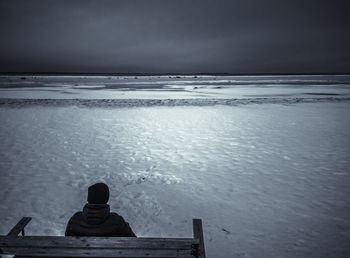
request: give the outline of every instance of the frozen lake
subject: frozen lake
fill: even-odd
[[[349,257],[350,227],[350,109],[348,77],[316,78],[293,78],[289,81],[284,78],[225,78],[221,77],[173,78],[121,78],[29,78],[9,77],[0,79],[0,206],[0,234],[5,234],[23,216],[34,217],[26,231],[28,235],[63,235],[67,221],[74,212],[81,209],[86,200],[87,186],[98,181],[106,182],[111,188],[110,208],[125,218],[138,236],[191,236],[191,220],[196,217],[203,218],[207,257]],[[128,89],[119,87],[124,80],[138,80]],[[169,85],[182,85],[182,89],[173,90]],[[139,86],[153,80],[150,86]],[[200,86],[203,92],[197,93]]]

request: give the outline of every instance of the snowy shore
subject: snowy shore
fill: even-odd
[[[117,99],[87,99],[37,98],[41,93],[33,91],[31,99],[23,97],[20,89],[4,88],[0,97],[0,211],[1,217],[0,234],[4,234],[23,216],[32,216],[33,220],[28,226],[26,233],[30,235],[63,235],[67,221],[74,212],[82,208],[86,200],[86,190],[89,185],[98,181],[106,182],[111,188],[110,208],[121,214],[130,224],[138,236],[191,236],[191,218],[203,218],[206,248],[208,256],[214,258],[235,257],[349,257],[350,227],[350,126],[348,89],[346,85],[331,88],[324,87],[318,96],[300,95],[300,89],[297,97],[249,97],[225,98],[213,98],[212,93],[206,98],[177,98],[172,99],[151,98]],[[273,95],[285,90],[282,85],[263,90],[267,94]],[[337,95],[328,96],[321,93],[334,93],[334,88]]]
[[[349,102],[350,98],[344,97],[315,97],[309,98],[305,97],[301,98],[278,98],[252,98],[236,99],[232,98],[228,99],[208,99],[210,98],[202,99],[28,99],[0,98],[0,107],[22,108],[39,106],[48,107],[62,107],[73,106],[89,108],[121,108],[163,106],[169,107],[178,106],[207,106],[224,105],[233,106],[255,104],[282,104],[315,103],[347,102]]]
[[[263,98],[267,99],[274,98],[284,99],[317,98],[350,98],[350,75],[301,75],[297,76],[113,76],[109,77],[103,76],[0,76],[0,98],[31,99],[120,99],[128,100],[135,99],[181,100],[192,99],[242,99]]]

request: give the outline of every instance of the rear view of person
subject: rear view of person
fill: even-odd
[[[98,183],[88,187],[88,203],[84,207],[82,212],[75,213],[68,222],[65,233],[66,236],[95,236],[132,237],[136,237],[129,225],[118,213],[110,212],[110,206],[107,204],[109,199],[109,189],[107,185],[103,183]]]

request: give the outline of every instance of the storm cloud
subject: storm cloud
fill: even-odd
[[[114,73],[293,73],[341,73],[350,72],[349,6],[346,1],[321,1],[317,0],[301,1],[263,1],[259,0],[225,1],[182,0],[174,1],[163,0],[91,1],[10,1],[0,1],[0,72],[53,72]]]

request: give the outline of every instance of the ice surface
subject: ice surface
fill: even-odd
[[[20,99],[14,97],[12,105],[7,96],[0,101],[3,105],[0,109],[0,211],[1,217],[0,234],[5,234],[23,216],[32,216],[33,220],[27,227],[27,235],[63,235],[67,221],[74,212],[81,209],[86,201],[86,192],[89,185],[98,181],[107,182],[111,189],[110,208],[121,214],[130,223],[137,236],[192,236],[191,218],[203,218],[206,249],[209,257],[349,257],[350,227],[350,119],[349,114],[350,104],[349,100],[325,101],[291,101],[278,97],[283,102],[269,102],[271,98],[249,101],[243,105],[201,105],[193,100],[186,100],[193,103],[188,106],[180,98],[178,105],[133,105],[138,102],[125,100],[132,108],[119,108],[118,104],[106,109],[105,100],[93,102],[89,105],[78,105],[83,100],[72,100],[56,105],[57,99],[49,100],[32,99],[31,104],[23,104]],[[266,89],[265,94],[272,95],[283,86]]]

